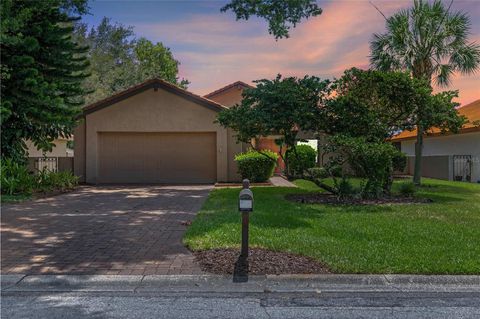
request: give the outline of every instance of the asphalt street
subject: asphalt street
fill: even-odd
[[[64,276],[60,277],[37,277],[3,281],[2,292],[1,318],[162,318],[337,318],[480,318],[480,288],[478,276],[464,277],[460,280],[427,278],[412,280],[408,277],[386,279],[380,276],[358,276],[298,278],[254,278],[245,283],[234,283],[227,277],[155,277],[143,276],[117,279],[106,276],[84,278]]]

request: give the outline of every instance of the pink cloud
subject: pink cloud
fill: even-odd
[[[290,38],[277,41],[267,33],[265,23],[257,18],[247,21],[235,21],[231,15],[225,14],[198,15],[190,16],[176,23],[135,23],[135,31],[153,40],[161,41],[171,48],[176,58],[181,62],[180,75],[191,81],[190,89],[200,94],[205,94],[229,83],[239,80],[247,82],[262,78],[272,78],[277,74],[301,76],[307,74],[330,78],[341,75],[346,68],[355,67],[368,68],[369,42],[373,34],[383,32],[385,27],[384,17],[365,1],[332,1],[321,5],[325,12],[321,16],[310,19],[302,23],[292,31]],[[460,88],[460,101],[465,102],[478,98],[479,75],[470,77],[456,77],[451,88]],[[410,5],[412,1],[373,1],[387,16],[399,9]],[[477,30],[474,37],[479,38]]]

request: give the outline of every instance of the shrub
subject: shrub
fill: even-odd
[[[78,183],[78,177],[73,175],[71,172],[64,171],[62,172],[54,172],[44,169],[36,175],[38,191],[47,192],[56,190],[59,191],[65,191],[74,188]]]
[[[414,183],[412,182],[403,182],[405,183],[401,183],[399,187],[399,193],[403,196],[408,197],[412,197],[416,192],[416,187]]]
[[[348,137],[339,135],[330,139],[335,151],[341,154],[341,156],[355,173],[356,176],[365,178],[365,182],[362,185],[360,192],[364,198],[376,198],[380,197],[384,194],[389,194],[393,180],[392,176],[393,170],[393,158],[398,151],[389,143],[381,142],[368,142],[363,138]]]
[[[16,162],[11,159],[3,159],[1,165],[1,192],[4,194],[12,195],[21,193],[26,194],[30,194],[33,190],[35,185],[35,181],[34,177],[29,172],[26,166],[20,163]]]
[[[340,199],[344,199],[353,197],[356,193],[357,192],[355,188],[353,186],[349,179],[344,177],[337,183],[336,188],[338,193],[337,195]]]
[[[288,168],[289,170],[288,174],[294,177],[303,177],[306,170],[315,166],[316,162],[316,151],[311,146],[307,145],[297,145],[294,149],[290,149],[286,152],[285,157],[288,164]]]
[[[277,154],[271,151],[267,150],[262,150],[261,153],[257,151],[251,150],[244,153],[239,154],[235,156],[235,160],[238,165],[239,172],[243,179],[248,179],[252,182],[264,182],[268,180],[273,174],[278,156]]]
[[[400,151],[398,151],[393,154],[392,162],[393,166],[393,170],[399,172],[404,172],[405,169],[407,164],[407,158],[406,154]]]

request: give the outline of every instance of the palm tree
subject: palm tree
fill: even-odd
[[[411,72],[413,77],[426,79],[431,86],[432,80],[439,86],[449,86],[453,73],[458,72],[465,74],[474,74],[480,65],[480,46],[474,42],[468,42],[471,25],[469,16],[461,12],[452,13],[450,10],[453,0],[447,8],[438,0],[432,3],[421,0],[415,0],[412,8],[401,10],[392,16],[386,19],[386,32],[382,34],[374,34],[374,38],[370,43],[371,51],[370,61],[373,68],[385,71],[402,70]],[[426,129],[417,121],[417,140],[415,151],[414,183],[419,185],[421,178],[421,162],[423,142],[423,135]]]

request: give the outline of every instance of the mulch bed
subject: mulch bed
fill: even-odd
[[[203,271],[218,274],[222,274],[247,273],[251,275],[270,274],[319,274],[330,273],[329,269],[321,263],[311,258],[284,252],[279,252],[258,248],[251,248],[247,265],[239,257],[240,254],[239,249],[218,249],[192,252]]]
[[[291,194],[284,196],[287,200],[300,203],[313,204],[320,204],[343,205],[369,205],[392,204],[402,204],[425,203],[429,203],[434,202],[430,199],[409,197],[387,197],[376,199],[366,199],[356,198],[344,199],[340,200],[334,195],[322,193],[309,193],[305,194]]]
[[[224,183],[218,182],[214,184],[215,188],[242,188],[244,184],[240,183]],[[270,182],[263,182],[261,183],[252,183],[251,182],[250,187],[255,187],[264,186],[269,187],[267,186],[272,186],[274,185]]]

